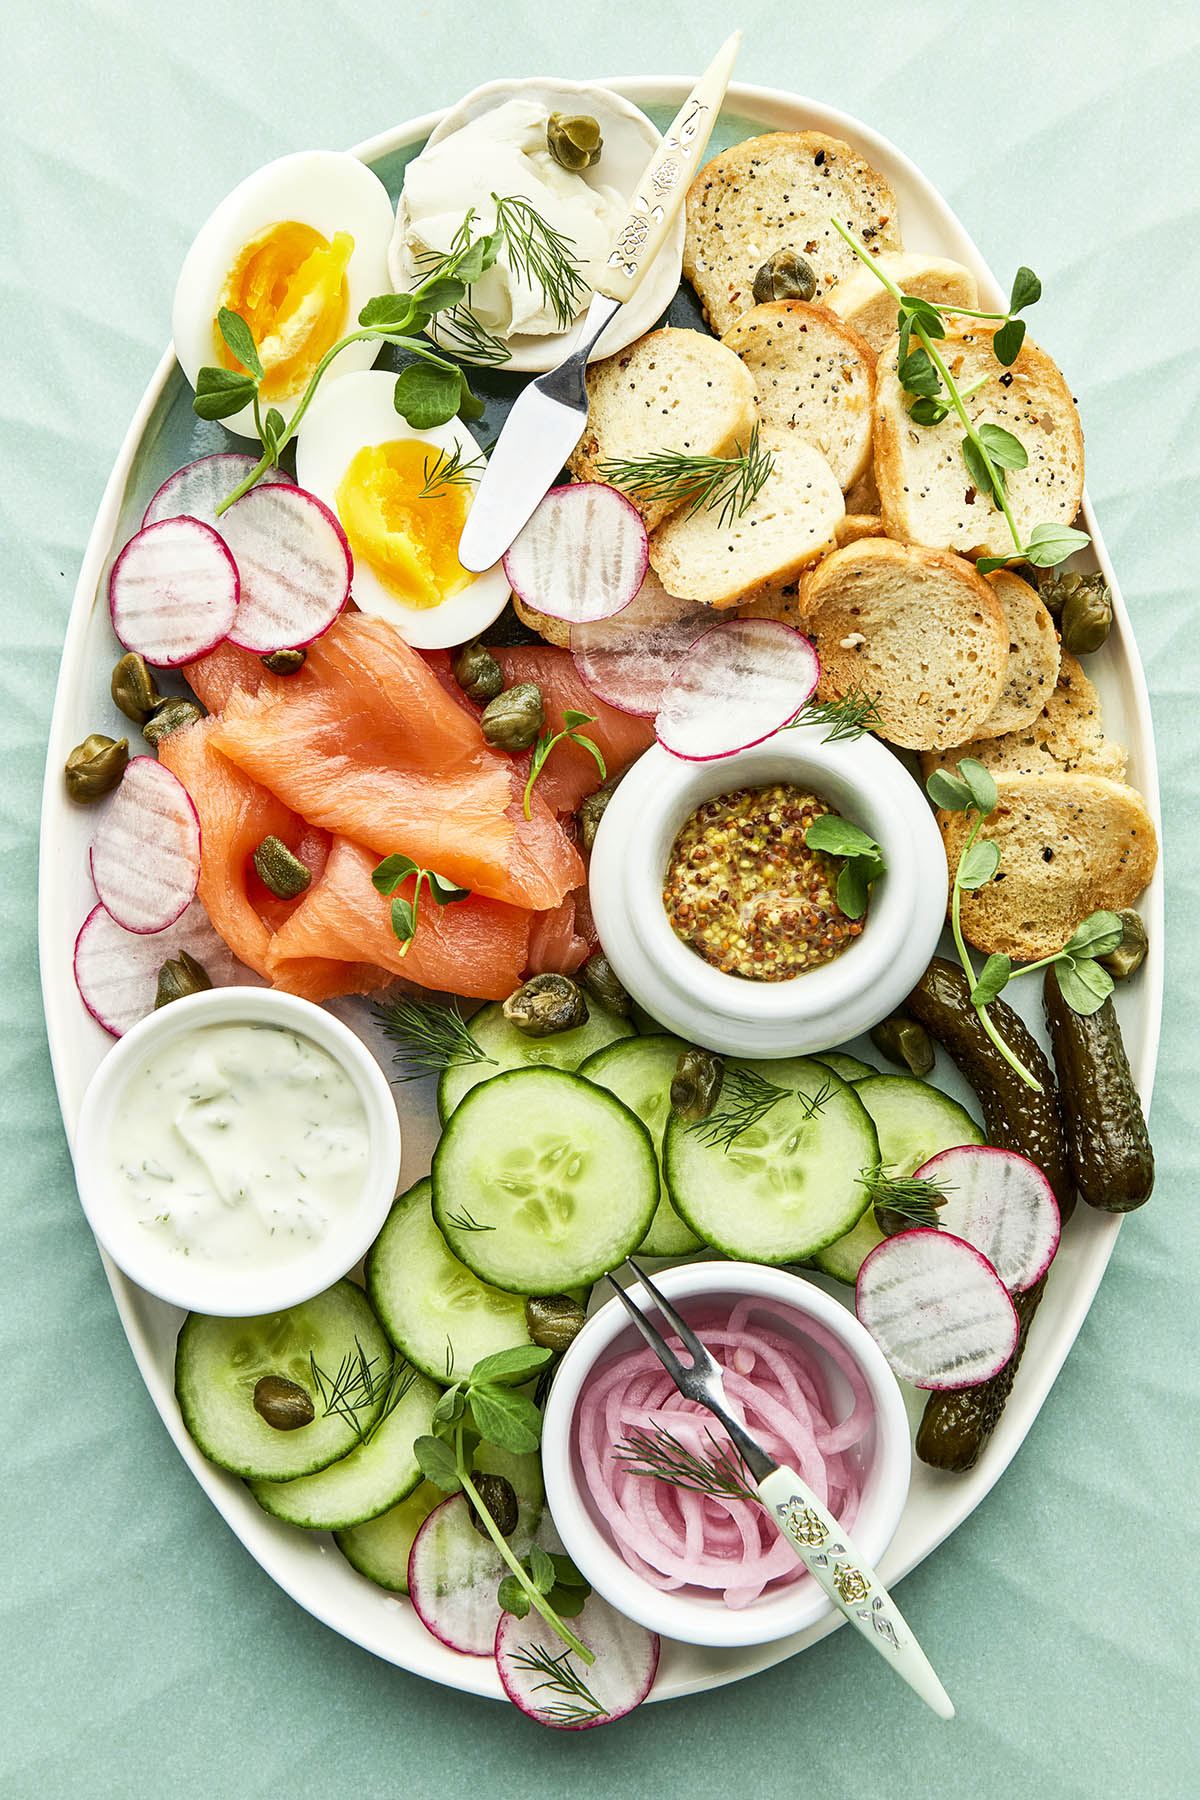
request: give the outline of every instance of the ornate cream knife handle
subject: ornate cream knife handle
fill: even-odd
[[[823,1590],[850,1621],[942,1719],[954,1718],[954,1707],[937,1676],[876,1573],[857,1556],[845,1533],[794,1470],[779,1466],[757,1485],[760,1499]]]
[[[655,151],[634,192],[628,216],[615,237],[603,279],[596,290],[621,304],[629,300],[670,232],[704,152],[729,81],[741,41],[740,30],[729,38],[685,102]]]

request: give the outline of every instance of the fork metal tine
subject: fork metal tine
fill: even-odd
[[[632,1258],[628,1257],[627,1262],[657,1307],[673,1328],[692,1358],[694,1369],[698,1372],[720,1374],[719,1366],[709,1350],[646,1274]]]
[[[684,1391],[682,1385],[691,1371],[684,1367],[658,1331],[610,1272],[606,1277],[647,1344],[654,1352],[680,1390]]]

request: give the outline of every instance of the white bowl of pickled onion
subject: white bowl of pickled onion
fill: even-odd
[[[709,1430],[725,1450],[729,1442],[710,1414],[681,1398],[615,1297],[587,1322],[562,1359],[545,1410],[543,1457],[547,1501],[566,1551],[596,1591],[627,1616],[672,1639],[726,1648],[774,1641],[805,1631],[833,1608],[756,1500],[713,1500],[631,1471],[612,1453],[631,1428],[660,1429],[711,1461]],[[903,1397],[883,1355],[853,1314],[818,1286],[786,1271],[756,1264],[707,1262],[663,1270],[654,1279],[726,1368],[726,1391],[743,1407],[750,1430],[772,1457],[798,1470],[844,1524],[861,1559],[877,1567],[896,1531],[907,1496],[911,1470],[910,1432]],[[630,1296],[670,1335],[642,1287],[634,1286]],[[788,1395],[794,1379],[805,1405]],[[795,1424],[785,1429],[780,1408]]]

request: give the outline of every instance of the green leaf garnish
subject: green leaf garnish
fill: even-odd
[[[198,372],[193,410],[200,418],[211,421],[223,419],[235,415],[254,402],[257,396],[257,384],[253,377],[217,367],[205,367]]]
[[[470,890],[460,887],[433,871],[421,868],[413,859],[401,854],[392,854],[379,863],[372,872],[372,883],[382,896],[393,896],[390,909],[391,927],[402,948],[399,954],[406,955],[415,934],[422,886],[427,885],[435,903],[441,906],[469,898]],[[396,895],[396,889],[405,881],[415,876],[415,882],[411,896]]]
[[[992,879],[1000,863],[1000,851],[994,841],[985,839],[974,842],[961,856],[955,876],[955,885],[968,893],[976,891]]]
[[[249,325],[240,314],[223,306],[218,311],[217,324],[225,344],[235,358],[256,381],[262,381],[264,372]]]
[[[461,396],[461,373],[457,368],[414,362],[401,371],[396,381],[394,392],[394,408],[415,430],[422,431],[447,423],[458,412]]]
[[[867,908],[870,885],[886,872],[881,847],[864,832],[850,822],[834,814],[818,816],[807,828],[804,836],[805,846],[828,855],[846,858],[846,865],[837,877],[836,892],[838,907],[850,919],[861,919]]]
[[[602,781],[607,778],[606,762],[601,751],[592,739],[580,734],[580,727],[597,722],[595,716],[564,708],[563,716],[564,726],[558,733],[552,733],[548,728],[541,733],[533,746],[529,774],[524,791],[523,807],[525,819],[531,819],[531,799],[534,786],[551,752],[559,742],[567,740],[588,751],[596,762]]]
[[[471,1371],[470,1382],[525,1381],[553,1360],[553,1351],[531,1345],[516,1347],[487,1356],[475,1364]]]
[[[1042,284],[1034,272],[1023,264],[1018,270],[1014,279],[1011,292],[1009,309],[1011,314],[1018,313],[1039,300],[1042,293]]]

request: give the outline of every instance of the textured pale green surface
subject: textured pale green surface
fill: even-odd
[[[1200,1309],[1194,1122],[1200,1070],[1188,983],[1200,977],[1192,939],[1200,896],[1189,853],[1200,667],[1196,600],[1198,391],[1195,98],[1200,80],[1200,30],[1183,4],[892,5],[889,0],[808,10],[751,0],[735,12],[701,0],[686,12],[623,0],[567,9],[518,0],[446,7],[354,9],[331,0],[167,7],[140,0],[48,7],[8,0],[1,72],[0,336],[4,593],[0,1104],[4,1136],[0,1559],[0,1794],[11,1800],[57,1797],[435,1796],[466,1787],[501,1800],[604,1796],[889,1796],[1175,1797],[1195,1792],[1197,1314]],[[446,1691],[383,1665],[325,1630],[274,1587],[227,1530],[177,1457],[137,1376],[75,1198],[40,1025],[33,922],[37,796],[56,662],[78,562],[112,457],[166,339],[174,276],[195,225],[243,173],[285,150],[352,143],[500,73],[695,72],[733,21],[747,30],[739,76],[802,91],[868,119],[917,158],[1001,272],[1029,259],[1047,283],[1036,335],[1064,360],[1084,411],[1091,488],[1136,626],[1154,697],[1167,817],[1171,950],[1165,1035],[1152,1120],[1161,1174],[1152,1207],[1128,1222],[1081,1337],[1024,1449],[989,1500],[902,1588],[899,1597],[960,1707],[959,1721],[941,1726],[844,1633],[751,1682],[644,1711],[611,1730],[568,1738],[538,1731],[506,1707]]]

